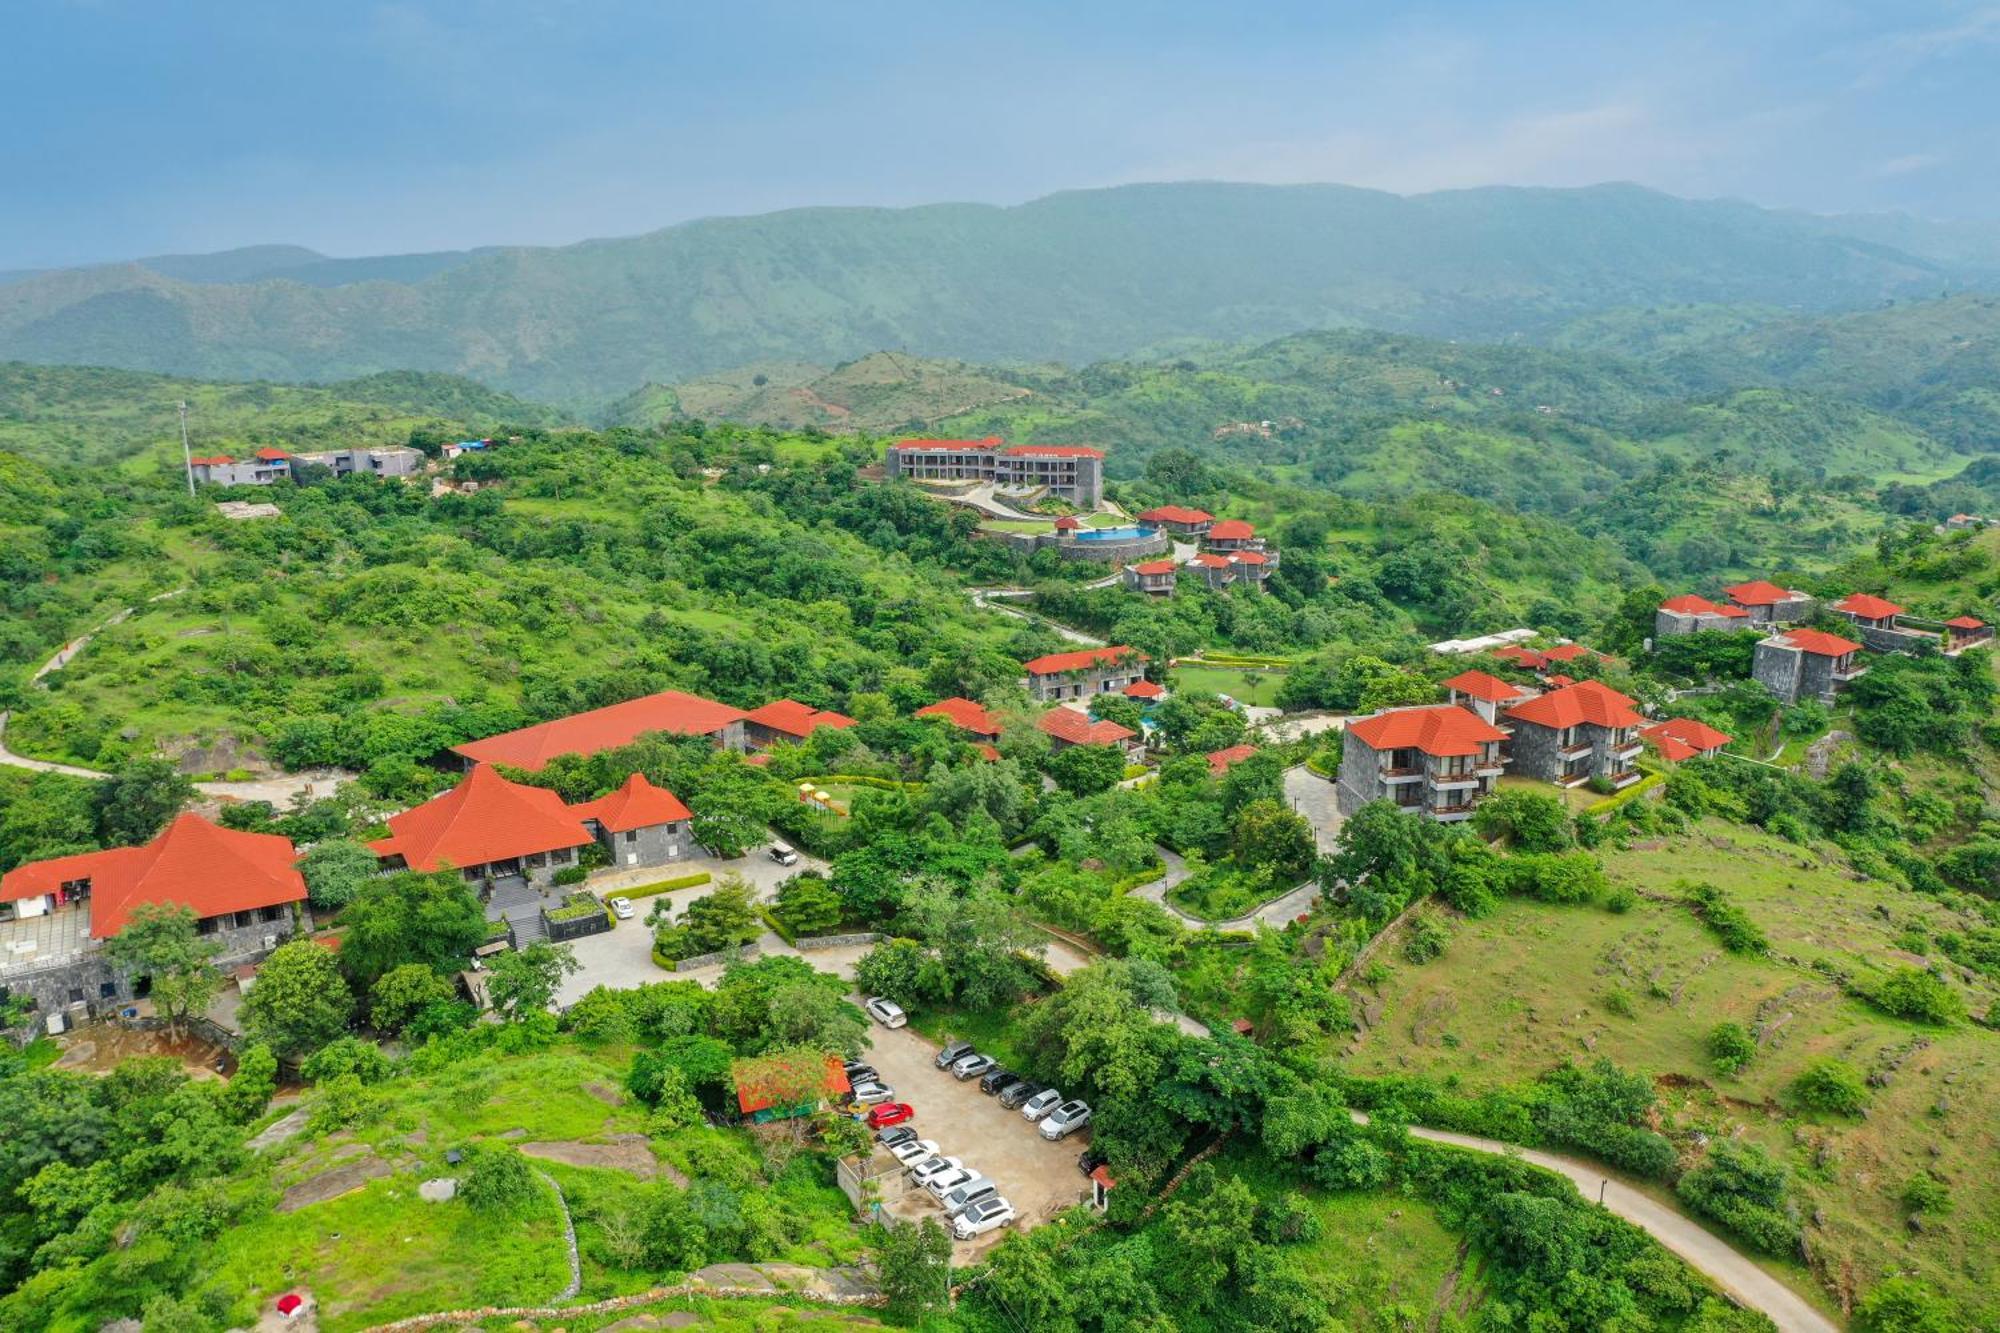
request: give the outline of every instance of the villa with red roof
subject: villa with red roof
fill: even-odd
[[[1968,615],[1954,618],[1945,622],[1944,651],[1946,655],[1954,655],[1968,648],[1989,645],[1994,639],[1994,628],[1976,618]]]
[[[619,788],[602,797],[569,807],[571,814],[582,821],[609,853],[611,865],[622,868],[663,865],[699,851],[692,833],[692,812],[677,796],[633,772]]]
[[[1189,559],[1186,568],[1202,576],[1210,587],[1218,589],[1232,585],[1241,580],[1261,590],[1276,562],[1276,553],[1250,549],[1244,549],[1225,553],[1206,551],[1198,553]]]
[[[1867,670],[1854,662],[1862,644],[1833,634],[1806,628],[1795,628],[1776,633],[1758,643],[1753,658],[1753,677],[1786,705],[1813,697],[1830,705],[1836,694]]]
[[[745,724],[746,713],[733,707],[683,692],[668,690],[452,747],[468,768],[479,763],[502,764],[529,772],[542,770],[552,758],[562,755],[589,755],[627,745],[649,733],[707,737],[719,747],[740,750],[746,747]]]
[[[1450,691],[1449,702],[1469,710],[1491,725],[1504,728],[1502,709],[1535,696],[1538,691],[1524,686],[1519,686],[1483,671],[1470,669],[1441,682]]]
[[[1641,730],[1642,739],[1653,745],[1663,758],[1671,762],[1678,762],[1697,757],[1712,757],[1733,741],[1731,737],[1695,719],[1674,718]]]
[[[1745,612],[1751,625],[1759,628],[1797,623],[1807,618],[1811,611],[1812,599],[1802,591],[1786,589],[1768,581],[1754,580],[1727,587],[1724,591],[1731,604]]]
[[[1508,734],[1466,709],[1449,703],[1389,709],[1347,722],[1335,799],[1340,812],[1350,816],[1371,801],[1388,800],[1404,811],[1443,821],[1468,819],[1477,803],[1492,791],[1505,766],[1500,749]]]
[[[1833,604],[1829,609],[1853,624],[1864,647],[1879,652],[1908,652],[1925,645],[1942,649],[1948,644],[1948,637],[1930,629],[1920,629],[1902,624],[1900,618],[1906,614],[1904,607],[1881,597],[1865,593],[1854,593]]]
[[[916,718],[942,717],[979,740],[987,742],[997,741],[1001,730],[999,722],[984,705],[964,697],[950,697],[915,711]]]
[[[1601,655],[1579,644],[1566,642],[1544,649],[1537,649],[1511,644],[1493,650],[1492,657],[1535,673],[1551,683],[1568,684],[1567,678],[1554,678],[1549,675],[1550,670],[1559,665]]]
[[[1642,747],[1636,731],[1644,722],[1631,698],[1597,681],[1585,680],[1558,688],[1506,709],[1503,716],[1511,731],[1508,757],[1515,773],[1571,787],[1599,777],[1618,788],[1639,780],[1636,761]]]
[[[1176,587],[1177,564],[1171,557],[1125,565],[1123,575],[1124,586],[1129,590],[1158,595],[1170,595]]]
[[[788,698],[768,703],[743,715],[745,744],[752,750],[762,750],[775,743],[803,741],[821,727],[844,729],[857,725],[855,719],[833,711],[816,709]]]
[[[1656,612],[1655,638],[1706,631],[1725,631],[1749,628],[1751,614],[1740,606],[1716,603],[1694,594],[1684,594],[1663,600]]]
[[[1179,505],[1164,505],[1147,510],[1136,516],[1139,522],[1164,529],[1177,535],[1198,538],[1208,533],[1215,522],[1214,516],[1203,510]]]
[[[1070,699],[1086,699],[1097,694],[1121,692],[1128,686],[1143,679],[1147,655],[1127,645],[1111,645],[1044,655],[1023,664],[1028,692],[1037,701],[1048,702]]]
[[[1256,536],[1255,527],[1246,521],[1235,519],[1228,519],[1214,523],[1207,532],[1205,544],[1209,550],[1221,552],[1264,549],[1264,540]]]
[[[1136,762],[1143,758],[1144,739],[1129,728],[1108,720],[1093,720],[1085,713],[1066,706],[1057,706],[1042,714],[1036,721],[1037,728],[1049,736],[1053,753],[1077,745],[1100,746],[1115,746],[1124,751],[1129,762]]]
[[[1080,509],[1095,511],[1101,504],[1103,451],[1078,445],[1007,445],[997,436],[977,440],[907,439],[886,446],[884,463],[886,475],[924,482],[949,483],[972,481],[1018,490],[1042,489]]]

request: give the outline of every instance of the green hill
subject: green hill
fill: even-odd
[[[374,261],[317,261],[275,270],[250,262],[255,281],[217,282],[213,264],[184,281],[142,262],[45,273],[0,286],[0,357],[107,365],[208,377],[328,380],[399,368],[452,371],[545,401],[600,404],[647,382],[667,383],[767,360],[833,364],[885,348],[978,361],[1086,361],[1194,341],[1260,339],[1305,328],[1366,325],[1472,339],[1547,334],[1592,311],[1667,303],[1751,303],[1821,310],[1938,291],[1959,275],[1955,267],[1741,204],[1685,201],[1626,185],[1569,190],[1493,188],[1404,197],[1346,187],[1174,184],[1063,193],[1014,207],[948,204],[906,209],[816,209],[695,222],[642,236],[567,246]]]
[[[612,424],[650,426],[680,416],[727,420],[794,430],[813,428],[836,433],[913,431],[979,407],[1031,397],[1033,391],[983,367],[880,351],[830,370],[810,365],[766,362],[672,386],[650,385],[616,402],[606,415]]]

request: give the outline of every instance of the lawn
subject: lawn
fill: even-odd
[[[1670,1127],[1693,1152],[1692,1133],[1744,1137],[1789,1162],[1804,1213],[1823,1212],[1823,1224],[1808,1228],[1822,1298],[1864,1290],[1889,1271],[1910,1267],[1990,1322],[2000,1314],[2000,1248],[1994,1245],[2000,1190],[1989,1166],[2000,1151],[2000,1069],[1991,1034],[1968,1025],[1936,1030],[1889,1018],[1829,980],[1835,972],[1866,979],[1913,957],[1896,950],[1905,927],[1964,928],[1943,903],[1877,882],[1857,881],[1834,848],[1800,848],[1743,827],[1708,820],[1690,834],[1606,853],[1610,877],[1645,894],[1628,914],[1509,901],[1484,920],[1456,922],[1444,958],[1416,967],[1387,951],[1378,992],[1386,1011],[1347,1064],[1356,1074],[1425,1073],[1474,1089],[1527,1078],[1559,1062],[1604,1057],[1656,1078]],[[1809,1061],[1824,1055],[1885,1075],[1863,1119],[1798,1114],[1788,1087]],[[1728,954],[1673,893],[1683,877],[1719,885],[1771,938],[1769,959]],[[1949,1184],[1956,1207],[1913,1239],[1898,1197],[1906,1181],[1929,1169]],[[1732,1078],[1716,1074],[1706,1054],[1705,1036],[1723,1020],[1762,1034],[1757,1057]],[[1961,983],[1974,1013],[1994,1002],[1993,986]]]
[[[1276,707],[1278,691],[1287,673],[1274,670],[1247,670],[1216,667],[1184,666],[1173,669],[1173,684],[1175,689],[1227,694],[1241,703],[1253,706]]]
[[[1048,520],[1026,520],[986,519],[979,524],[980,530],[993,532],[1024,533],[1036,534],[1053,531],[1053,523]]]

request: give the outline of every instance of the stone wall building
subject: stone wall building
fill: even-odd
[[[1052,445],[1006,445],[997,436],[979,440],[908,439],[888,445],[884,454],[885,475],[932,482],[984,482],[1010,489],[1041,489],[1083,510],[1097,510],[1102,500],[1104,451],[1084,446]]]
[[[1878,596],[1855,592],[1828,608],[1855,626],[1863,646],[1873,651],[1888,652],[1910,652],[1921,646],[1941,647],[1941,636],[1935,632],[1904,627],[1900,622],[1906,608]]]
[[[1643,720],[1631,698],[1596,681],[1585,680],[1559,688],[1507,709],[1504,715],[1512,733],[1507,752],[1513,772],[1571,787],[1599,777],[1620,788],[1640,779],[1636,761],[1642,747],[1637,732]]]
[[[1123,577],[1124,585],[1128,590],[1157,595],[1170,595],[1176,587],[1177,566],[1171,558],[1167,558],[1125,566]]]
[[[1785,589],[1768,581],[1756,580],[1734,585],[1724,590],[1732,605],[1744,611],[1751,626],[1759,628],[1800,623],[1811,614],[1813,602],[1809,595],[1801,591]]]
[[[1110,646],[1046,655],[1023,663],[1028,693],[1039,702],[1052,702],[1067,699],[1086,699],[1098,694],[1121,692],[1130,685],[1143,679],[1148,656],[1127,645]]]
[[[1478,802],[1492,791],[1505,766],[1501,750],[1507,734],[1468,710],[1448,703],[1389,709],[1348,723],[1343,732],[1343,749],[1335,800],[1343,815],[1352,815],[1368,802],[1387,799],[1402,810],[1444,822],[1469,818]]]
[[[1729,631],[1750,627],[1750,613],[1740,606],[1719,604],[1696,595],[1689,594],[1668,598],[1656,609],[1655,638],[1707,631]]]
[[[570,807],[570,813],[581,820],[610,855],[610,865],[618,868],[663,865],[699,852],[692,831],[692,812],[674,794],[649,782],[642,774],[634,773],[614,793]]]
[[[1753,677],[1787,705],[1803,699],[1817,699],[1829,705],[1845,686],[1867,670],[1855,663],[1861,644],[1822,631],[1800,628],[1780,632],[1758,642],[1753,660]]]

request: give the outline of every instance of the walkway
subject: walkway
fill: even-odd
[[[1683,1214],[1610,1176],[1599,1166],[1580,1160],[1469,1135],[1412,1126],[1407,1130],[1413,1137],[1479,1152],[1515,1157],[1567,1177],[1587,1200],[1597,1194],[1608,1211],[1647,1232],[1661,1245],[1710,1279],[1735,1302],[1770,1317],[1780,1333],[1837,1333],[1838,1326],[1751,1259]],[[1364,1125],[1369,1117],[1355,1110],[1352,1117]]]
[[[1162,878],[1131,890],[1133,896],[1157,903],[1169,914],[1192,930],[1249,931],[1262,924],[1280,928],[1308,911],[1319,895],[1319,886],[1314,882],[1308,882],[1240,917],[1219,921],[1209,921],[1189,914],[1168,900],[1168,894],[1188,877],[1185,862],[1180,856],[1163,846],[1155,847],[1166,868]]]
[[[991,611],[1049,628],[1066,641],[1089,647],[1103,647],[1107,641],[1083,633],[1053,621],[1043,616],[1014,607],[995,605],[992,598],[1019,598],[1032,596],[1032,591],[1025,589],[1001,588],[983,589],[976,588],[968,591],[974,608]]]

